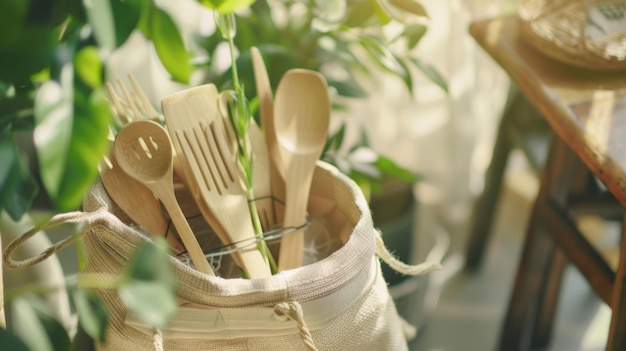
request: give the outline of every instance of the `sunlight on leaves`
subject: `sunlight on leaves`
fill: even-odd
[[[73,103],[73,73],[70,66],[64,66],[61,75],[61,84],[51,81],[44,83],[36,95],[34,111],[36,126],[34,130],[34,141],[37,151],[42,181],[51,198],[59,196],[62,181],[67,163],[67,155],[70,145],[72,129]]]
[[[44,84],[35,98],[35,112],[36,126],[34,132],[34,140],[39,160],[42,182],[57,208],[62,211],[75,210],[80,204],[84,195],[97,176],[97,166],[108,147],[108,125],[112,118],[109,104],[102,92],[98,90],[94,92],[75,90],[73,84],[73,75],[70,65],[63,68],[61,84],[51,81]]]
[[[104,49],[108,53],[112,52],[116,47],[116,43],[115,26],[113,13],[110,0],[83,0],[84,5],[96,39],[100,47]]]
[[[151,13],[150,24],[150,35],[162,64],[171,75],[174,80],[186,84],[188,83],[192,68],[190,61],[190,55],[187,51],[180,33],[175,23],[170,16],[160,8],[154,7]]]
[[[100,59],[97,48],[94,46],[89,46],[80,50],[76,55],[74,59],[74,65],[77,75],[87,84],[92,88],[100,88],[103,84],[102,77],[103,65]]]
[[[256,1],[254,0],[199,0],[199,3],[208,8],[214,10],[223,15],[231,13],[236,10],[241,8],[248,7]]]

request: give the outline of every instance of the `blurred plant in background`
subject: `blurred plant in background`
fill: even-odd
[[[0,171],[0,207],[16,220],[29,210],[38,194],[51,201],[56,211],[78,209],[83,195],[98,175],[97,166],[108,147],[107,135],[112,116],[103,91],[104,64],[108,56],[123,44],[134,30],[138,30],[152,43],[161,62],[173,80],[188,84],[192,71],[205,69],[206,79],[222,89],[231,88],[230,71],[215,72],[210,69],[221,41],[218,31],[209,36],[194,38],[205,53],[190,53],[172,17],[152,0],[111,0],[89,1],[74,0],[26,1],[11,0],[3,3],[0,13],[0,143],[0,160],[5,167]],[[336,93],[335,108],[343,108],[342,98],[364,98],[365,91],[356,76],[367,76],[374,66],[403,80],[409,90],[415,89],[409,66],[415,66],[445,90],[446,82],[431,66],[409,54],[426,31],[429,18],[421,5],[413,0],[370,0],[260,1],[250,4],[252,0],[198,0],[203,6],[225,13],[238,9],[236,45],[240,54],[237,63],[246,93],[253,102],[255,94],[249,51],[250,46],[258,46],[265,57],[274,88],[285,71],[295,67],[314,69],[323,73]],[[377,179],[380,172],[399,173],[385,166],[388,162],[372,163],[379,158],[370,156],[364,159],[340,151],[344,136],[335,134],[327,148],[326,159],[357,179]],[[364,143],[350,148],[363,151]],[[29,146],[34,146],[35,152],[24,151]]]
[[[152,0],[5,0],[0,5],[0,211],[4,211],[14,220],[18,220],[31,209],[37,197],[52,211],[64,212],[79,208],[84,195],[98,176],[98,166],[109,147],[108,133],[114,121],[104,90],[107,59],[137,30],[153,44],[155,53],[172,80],[188,85],[192,74],[203,73],[203,81],[215,83],[221,90],[232,88],[230,69],[216,71],[215,64],[222,39],[218,31],[208,36],[196,36],[193,43],[202,50],[192,50],[169,13]],[[410,67],[416,68],[446,91],[446,83],[439,73],[424,61],[409,55],[426,31],[430,19],[420,4],[413,0],[197,0],[200,5],[223,14],[236,11],[237,29],[235,44],[239,53],[237,64],[242,84],[254,110],[256,96],[249,50],[251,46],[257,46],[264,55],[274,89],[285,71],[296,67],[316,70],[325,75],[333,92],[335,109],[346,109],[346,99],[366,98],[364,84],[376,84],[372,72],[381,71],[394,75],[403,81],[409,91],[416,89]],[[172,312],[170,304],[174,286],[168,276],[145,267],[162,267],[156,257],[162,257],[152,249],[139,249],[137,265],[132,263],[123,277],[109,281],[105,288],[118,289],[131,303],[147,293],[153,299],[138,299],[152,304],[133,304],[153,318],[149,322],[153,325],[161,324]],[[329,138],[324,158],[358,181],[367,192],[387,176],[413,181],[416,175],[399,167],[389,158],[379,155],[369,147],[364,133],[354,145],[345,146],[346,125],[340,125]],[[99,302],[80,292],[94,286],[77,284],[73,300],[84,328],[93,338],[100,339],[107,319]],[[35,309],[25,313],[29,332],[35,328],[51,336],[43,339],[60,349],[69,341],[47,317],[45,311]],[[15,342],[15,350],[20,350],[19,342],[0,328],[1,344]],[[18,300],[26,295],[26,291],[12,291],[7,298]]]

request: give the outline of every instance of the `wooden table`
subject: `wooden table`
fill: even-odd
[[[626,72],[617,73],[597,72],[570,67],[547,58],[534,50],[520,38],[516,17],[511,16],[472,23],[470,32],[477,42],[508,74],[524,96],[539,110],[552,129],[553,135],[548,157],[541,176],[541,186],[530,217],[524,247],[500,340],[500,350],[512,350],[545,346],[549,340],[564,266],[568,262],[575,264],[600,298],[613,310],[606,350],[626,350],[626,240],[622,240],[619,260],[613,268],[579,231],[572,216],[575,207],[584,202],[588,208],[600,210],[605,201],[617,200],[623,210],[626,206]],[[590,178],[599,179],[609,191],[607,196],[597,191],[589,191]]]

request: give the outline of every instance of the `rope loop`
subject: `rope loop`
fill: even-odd
[[[13,253],[19,246],[38,233],[45,230],[53,228],[66,223],[87,223],[88,227],[79,234],[83,235],[94,222],[105,219],[109,214],[106,208],[101,208],[93,212],[87,212],[77,211],[58,214],[54,216],[49,220],[43,224],[35,227],[22,234],[13,240],[5,249],[3,255],[3,262],[6,267],[16,269],[23,268],[27,268],[43,261],[57,252],[73,243],[76,238],[71,235],[55,243],[40,253],[39,255],[21,260],[16,260],[11,257]]]
[[[400,261],[388,251],[381,236],[381,232],[377,231],[378,235],[375,236],[376,244],[376,255],[396,271],[402,274],[415,276],[419,275],[423,275],[442,268],[440,261],[427,261],[417,265],[410,265]]]
[[[277,303],[274,307],[274,312],[277,316],[282,317],[286,317],[296,322],[297,323],[300,336],[306,347],[308,351],[317,351],[317,349],[314,342],[309,329],[305,321],[301,305],[295,301],[288,302]]]

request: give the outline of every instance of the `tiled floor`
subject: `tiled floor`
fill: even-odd
[[[487,351],[496,350],[501,326],[521,249],[522,240],[531,204],[533,181],[529,174],[509,172],[495,223],[495,228],[482,269],[474,274],[466,274],[461,269],[466,229],[462,228],[450,231],[452,246],[443,271],[431,276],[431,289],[441,288],[438,302],[415,340],[410,344],[411,350],[434,351]],[[596,298],[575,268],[571,267],[567,270],[562,290],[553,340],[548,351],[588,351],[603,350],[607,335],[610,310]],[[519,184],[527,184],[526,188],[521,189]]]

